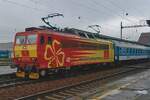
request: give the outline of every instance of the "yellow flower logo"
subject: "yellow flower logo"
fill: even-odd
[[[46,49],[44,55],[45,60],[48,60],[48,67],[50,68],[55,67],[59,67],[64,65],[65,53],[63,52],[59,41],[55,40],[53,40],[52,45],[46,45]]]

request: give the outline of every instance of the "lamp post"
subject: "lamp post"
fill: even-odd
[[[122,22],[121,20],[120,27],[120,39],[122,39],[122,31],[123,25],[122,27]]]

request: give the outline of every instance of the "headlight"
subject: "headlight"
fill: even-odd
[[[32,61],[36,61],[38,59],[36,58],[31,58]]]
[[[21,61],[21,58],[17,58],[18,61]]]

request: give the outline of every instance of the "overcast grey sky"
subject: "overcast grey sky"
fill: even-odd
[[[87,26],[90,25],[99,24],[101,27],[101,34],[117,37],[120,37],[120,22],[123,21],[123,25],[132,25],[142,23],[144,22],[142,20],[150,19],[150,15],[149,11],[150,7],[150,0],[0,0],[0,42],[8,42],[13,41],[14,36],[16,32],[23,31],[24,31],[24,28],[29,27],[43,25],[45,24],[41,21],[41,17],[47,16],[48,14],[53,13],[62,13],[64,14],[64,18],[59,17],[49,20],[53,23],[56,23],[57,25],[62,26],[78,28],[86,30],[88,30]],[[138,39],[141,32],[146,32],[150,31],[150,28],[136,28],[134,29],[124,29],[123,32],[123,37],[130,40],[136,40]],[[127,17],[126,13],[128,13]]]

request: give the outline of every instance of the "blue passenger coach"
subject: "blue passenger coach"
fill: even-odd
[[[113,42],[114,44],[114,54],[115,54],[114,58],[115,62],[125,61],[140,60],[146,60],[150,59],[150,45],[147,45],[139,43],[135,41],[131,41],[118,38],[107,36],[103,35],[95,34],[95,36],[98,35],[97,37],[103,39],[109,40]]]
[[[115,48],[115,61],[119,61],[134,60],[145,59],[150,58],[150,47],[145,45],[140,44],[135,42],[132,43],[132,42],[125,41],[121,41],[113,40]]]

